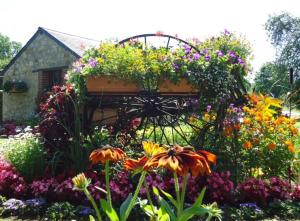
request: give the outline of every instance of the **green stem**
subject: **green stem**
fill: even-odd
[[[111,192],[110,190],[109,179],[109,161],[106,161],[105,166],[105,180],[106,186],[107,196],[107,200],[111,208],[112,208]]]
[[[144,180],[144,185],[146,192],[147,198],[149,202],[153,213],[155,218],[156,221],[157,219],[155,212],[155,211],[151,197],[149,192],[148,189],[146,182],[146,180]]]
[[[181,194],[181,201],[180,205],[181,207],[181,211],[183,211],[184,207],[185,196],[187,183],[187,175],[186,173],[183,177],[182,191]]]
[[[89,191],[85,188],[83,191],[91,203],[96,212],[96,213],[98,220],[98,221],[102,221],[102,219],[100,213],[100,212],[94,199],[91,195]]]
[[[147,172],[145,171],[143,171],[141,175],[137,186],[133,196],[127,209],[125,213],[124,221],[126,221],[129,215],[135,204],[137,198],[140,191],[140,189],[143,183]]]
[[[177,206],[178,204],[177,209],[177,217],[179,217],[181,213],[181,206],[180,191],[178,177],[176,173],[174,173],[174,178],[175,190],[176,194]]]

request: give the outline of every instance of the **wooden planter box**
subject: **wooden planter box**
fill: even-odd
[[[190,84],[189,84],[187,80],[183,78],[176,84],[175,84],[171,81],[168,79],[166,79],[162,80],[158,87],[159,91],[159,92],[164,93],[180,94],[181,93],[197,93],[198,91],[198,89],[197,89]]]
[[[88,92],[94,93],[109,92],[119,92],[124,93],[128,92],[129,93],[141,91],[139,87],[136,83],[128,81],[128,82],[122,81],[124,80],[114,79],[113,77],[109,76],[101,75],[103,76],[95,76],[88,77],[86,84],[86,85]]]

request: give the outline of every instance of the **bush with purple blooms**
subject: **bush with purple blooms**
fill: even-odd
[[[244,182],[239,184],[237,187],[240,197],[240,202],[246,202],[257,203],[260,205],[265,205],[267,204],[269,195],[270,195],[268,185],[264,180],[260,179],[252,178],[250,178]]]
[[[225,171],[227,172],[216,173],[218,172],[213,172],[207,179],[208,189],[207,193],[207,197],[211,202],[215,202],[215,201],[221,204],[229,203],[233,203],[234,202],[234,198],[233,193],[235,187],[233,182],[230,178],[231,175],[229,171]]]
[[[292,193],[291,188],[291,184],[286,180],[282,180],[281,178],[277,177],[271,177],[272,178],[268,179],[269,195],[269,199],[272,200],[284,200],[291,199],[291,195]]]

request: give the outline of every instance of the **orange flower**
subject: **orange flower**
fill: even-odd
[[[250,124],[251,122],[252,121],[248,118],[244,118],[243,121],[244,124]]]
[[[243,145],[244,148],[247,149],[251,149],[253,145],[252,144],[250,141],[246,141]]]
[[[195,152],[205,157],[208,162],[212,164],[216,164],[216,159],[217,159],[216,155],[204,150],[198,150]]]
[[[96,164],[100,163],[104,164],[106,161],[110,161],[115,162],[119,161],[125,158],[126,154],[119,148],[114,148],[108,145],[107,145],[103,147],[95,150],[90,154],[90,159],[92,162],[92,164]]]
[[[288,146],[288,150],[293,153],[295,152],[295,148],[293,142],[289,140],[288,140],[284,142],[286,143],[285,144]]]
[[[143,170],[143,168],[147,162],[148,160],[148,159],[145,155],[144,157],[137,159],[139,160],[131,159],[127,159],[124,164],[125,169],[128,170],[132,170],[139,171]]]
[[[293,136],[297,135],[298,133],[298,129],[292,126],[291,125],[290,130]]]
[[[274,150],[276,146],[276,143],[272,143],[274,142],[268,144],[268,147],[270,150]]]
[[[146,170],[151,167],[163,167],[172,171],[179,175],[186,175],[190,171],[192,175],[196,177],[200,175],[207,174],[207,175],[211,173],[210,166],[209,168],[208,160],[203,156],[198,154],[191,149],[193,148],[186,148],[176,145],[167,151],[158,154],[153,156],[146,164],[144,168]]]

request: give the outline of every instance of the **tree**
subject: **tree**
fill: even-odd
[[[261,67],[255,78],[255,85],[254,87],[256,92],[262,93],[265,94],[269,94],[273,96],[278,98],[287,95],[288,92],[290,88],[289,83],[289,78],[287,66],[273,62],[267,62]]]
[[[22,46],[21,47],[21,43],[13,41],[10,40],[9,37],[5,36],[0,33],[0,71],[4,69],[4,68],[10,61],[20,50]]]

